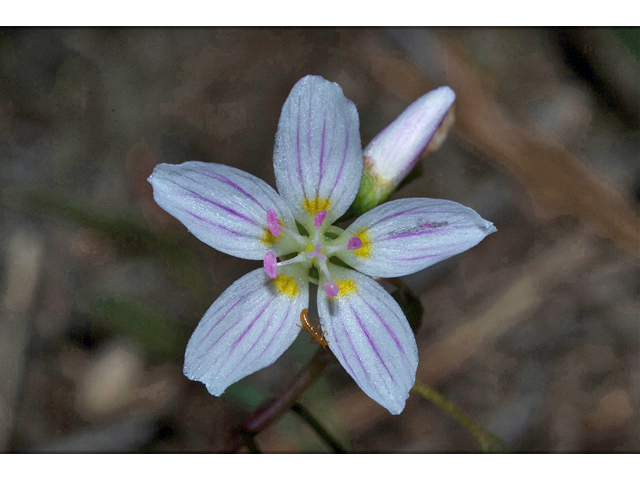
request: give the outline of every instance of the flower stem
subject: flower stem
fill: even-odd
[[[253,437],[270,425],[294,405],[299,395],[303,392],[323,373],[325,369],[335,358],[329,350],[319,349],[314,356],[298,373],[292,382],[275,398],[265,403],[260,407],[236,429],[235,433],[225,447],[224,451],[234,452],[246,444],[247,436]]]
[[[304,406],[299,403],[295,403],[291,408],[298,415],[316,432],[335,453],[348,453],[313,416]]]
[[[484,453],[490,453],[509,452],[508,447],[492,434],[483,429],[466,414],[460,410],[435,390],[417,380],[411,389],[450,415],[463,427],[469,432],[475,442]]]

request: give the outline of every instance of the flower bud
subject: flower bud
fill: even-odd
[[[451,88],[443,86],[426,94],[414,102],[398,117],[375,137],[364,150],[364,170],[360,188],[352,207],[352,212],[358,214],[363,213],[385,201],[411,171],[423,152],[433,153],[442,143],[453,121],[453,114],[447,115],[455,99],[455,94]]]

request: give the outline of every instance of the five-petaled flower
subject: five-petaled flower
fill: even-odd
[[[295,85],[283,107],[276,136],[274,164],[278,193],[263,181],[243,171],[224,165],[189,161],[180,165],[158,164],[150,178],[156,202],[185,225],[199,239],[218,250],[237,257],[263,261],[263,267],[250,272],[231,285],[208,309],[192,336],[186,349],[184,371],[186,377],[203,382],[211,394],[220,396],[229,385],[273,363],[289,347],[301,331],[297,324],[302,310],[309,307],[309,281],[316,282],[309,272],[318,272],[317,307],[330,349],[364,392],[395,415],[402,411],[415,378],[418,361],[416,342],[405,316],[394,299],[372,277],[395,277],[410,274],[474,246],[495,229],[492,223],[482,219],[475,211],[452,201],[422,198],[402,199],[385,203],[359,217],[345,230],[331,225],[347,211],[361,184],[363,161],[357,109],[337,85],[317,76],[306,76]],[[344,268],[329,260],[335,256],[353,269]]]

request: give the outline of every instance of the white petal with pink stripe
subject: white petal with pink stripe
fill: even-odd
[[[327,210],[326,224],[330,225],[344,213],[352,203],[359,188],[363,169],[363,160],[359,129],[359,118],[355,105],[345,97],[339,85],[317,76],[306,76],[295,84],[283,107],[277,131],[274,153],[274,170],[279,193],[284,197],[297,220],[311,231],[315,215],[322,210]]]
[[[417,344],[405,316],[396,302],[378,283],[366,276],[354,271],[331,265],[332,278],[340,287],[340,293],[334,298],[328,296],[322,289],[318,289],[318,310],[329,347],[341,364],[366,394],[394,414],[401,413],[415,380],[418,361]]]
[[[154,199],[162,208],[180,221],[201,241],[222,252],[241,258],[259,260],[270,250],[280,256],[298,248],[293,238],[285,236],[275,237],[268,231],[267,212],[272,209],[279,220],[288,228],[295,229],[295,220],[283,199],[264,181],[250,174],[235,168],[218,164],[199,162],[186,162],[180,165],[158,164],[149,180],[153,187]]]
[[[201,320],[188,343],[185,355],[184,373],[187,377],[204,383],[211,394],[220,396],[229,385],[271,364],[292,344],[301,330],[296,325],[303,309],[308,307],[308,282],[297,266],[289,266],[275,279],[268,278],[263,269],[254,270],[233,283],[212,305]]]
[[[350,237],[359,237],[364,245],[358,250],[342,250],[336,253],[339,258],[352,267],[367,275],[383,277],[394,277],[411,274],[466,250],[474,246],[487,236],[497,230],[492,223],[484,219],[472,209],[452,201],[423,198],[412,198],[392,201],[378,206],[355,220],[336,241],[346,243]]]

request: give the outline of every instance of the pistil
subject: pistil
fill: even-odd
[[[321,242],[316,242],[314,250],[310,251],[307,255],[309,259],[317,258],[318,260],[323,261],[327,259],[327,257],[323,254],[321,250],[323,246]]]

